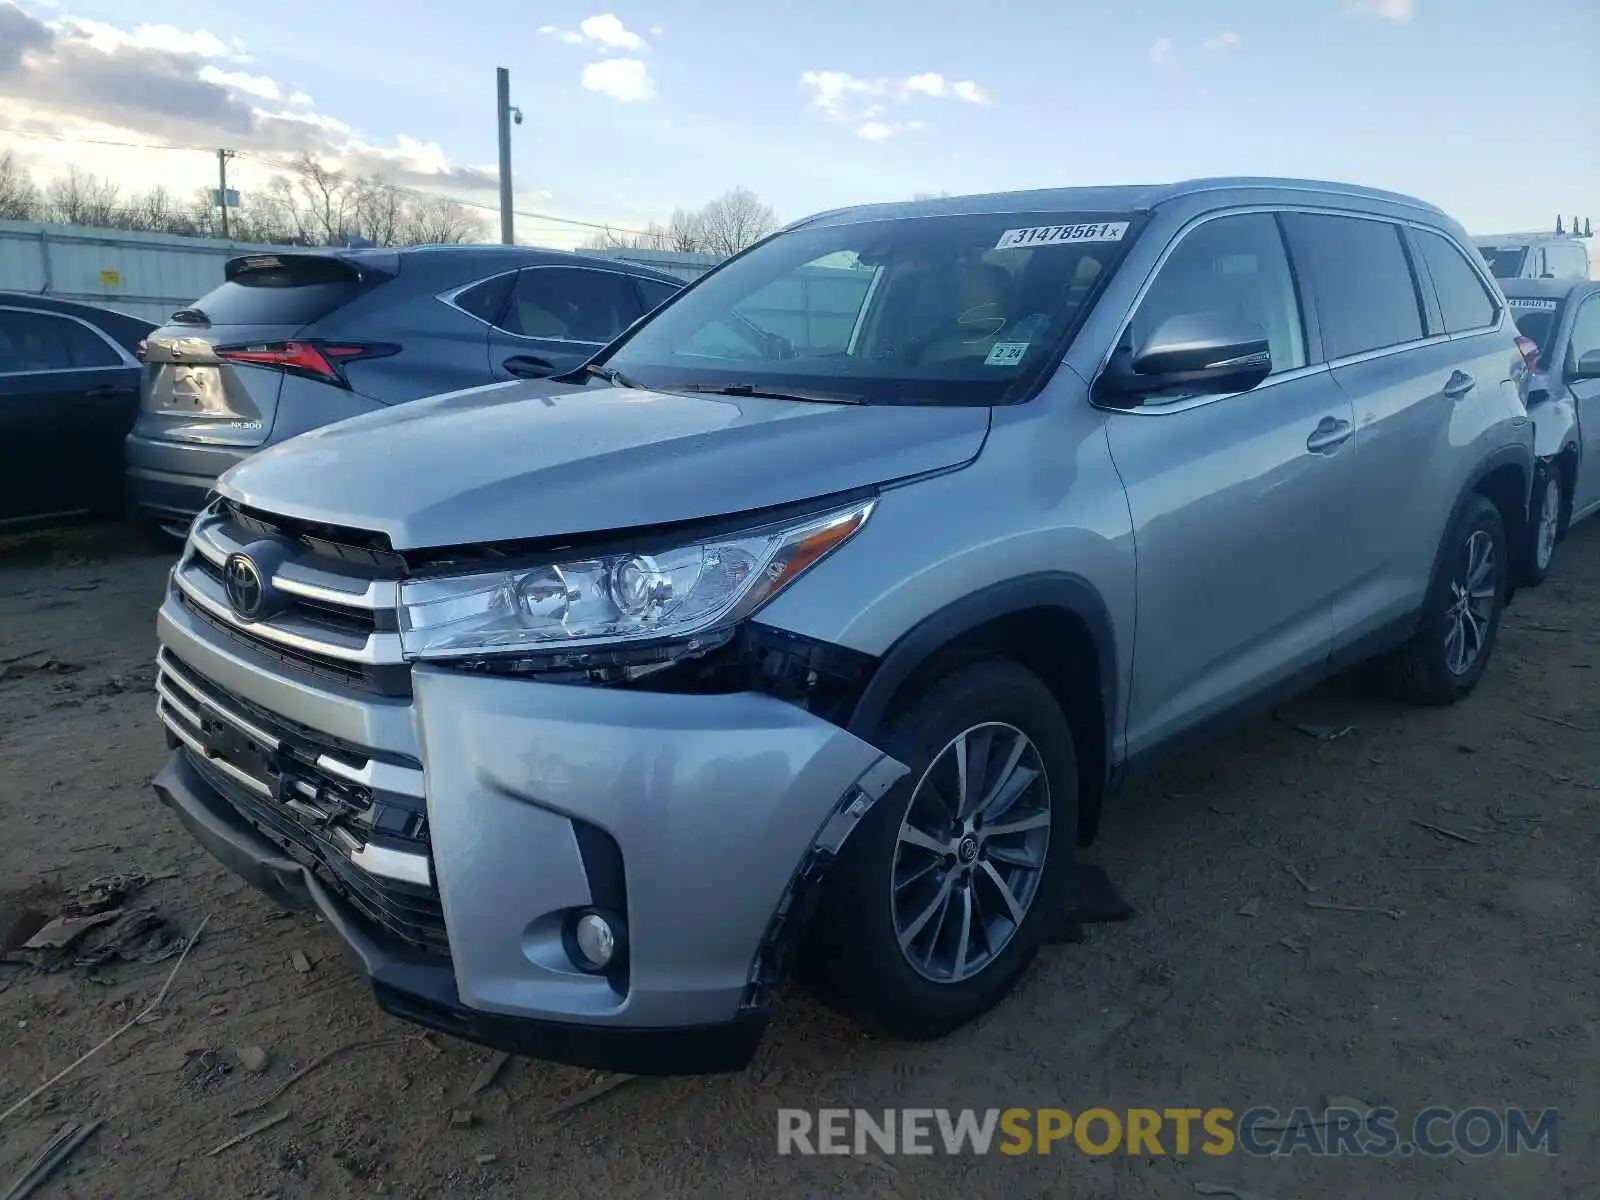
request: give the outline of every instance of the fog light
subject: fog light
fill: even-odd
[[[591,912],[585,914],[578,919],[574,928],[574,941],[582,961],[580,965],[592,970],[603,971],[611,964],[616,952],[617,935],[610,922],[599,913]]]

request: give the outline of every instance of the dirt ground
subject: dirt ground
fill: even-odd
[[[314,918],[282,915],[197,848],[147,786],[165,753],[150,688],[154,613],[168,564],[92,533],[13,547],[0,562],[0,661],[26,655],[0,675],[0,901],[47,897],[116,871],[158,876],[143,895],[186,934],[211,916],[154,1021],[129,1028],[94,1059],[0,1125],[0,1186],[17,1176],[67,1120],[105,1122],[39,1193],[49,1197],[735,1197],[1006,1195],[1113,1200],[1194,1196],[1208,1183],[1282,1200],[1413,1197],[1533,1200],[1599,1196],[1600,944],[1593,922],[1600,871],[1600,521],[1574,532],[1544,588],[1516,598],[1487,677],[1471,701],[1447,710],[1404,709],[1335,685],[1302,699],[1118,800],[1090,857],[1106,867],[1141,915],[1045,953],[1018,994],[979,1023],[939,1044],[876,1043],[798,994],[787,996],[755,1066],[739,1077],[636,1081],[566,1110],[597,1076],[520,1059],[464,1100],[490,1053],[383,1017]],[[1047,1157],[798,1158],[775,1153],[778,1107],[1320,1107],[1334,1094],[1414,1113],[1430,1104],[1561,1109],[1560,1154],[1470,1160],[1087,1156],[1066,1147]],[[171,961],[44,973],[0,964],[0,1112],[140,1012],[171,971]],[[354,1045],[291,1084],[276,1103],[236,1117],[327,1052]],[[279,1110],[288,1119],[213,1157],[206,1152]],[[264,1070],[222,1069],[239,1046],[266,1050]],[[1296,725],[1354,729],[1325,741]]]

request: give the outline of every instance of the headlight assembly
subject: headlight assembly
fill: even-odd
[[[733,625],[760,607],[860,529],[877,502],[868,500],[824,514],[650,553],[622,553],[581,557],[489,573],[405,581],[400,592],[400,636],[408,658],[422,660],[618,648],[633,642],[684,639]]]

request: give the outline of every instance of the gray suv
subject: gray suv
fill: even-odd
[[[319,909],[390,1012],[454,1035],[564,1062],[644,1074],[738,1069],[751,1059],[785,966],[873,1027],[902,1038],[936,1038],[983,1013],[1011,991],[1066,907],[1075,857],[1118,788],[1153,761],[1259,706],[1355,663],[1403,698],[1445,705],[1472,691],[1492,653],[1534,471],[1532,428],[1517,388],[1524,365],[1504,299],[1457,223],[1423,202],[1348,185],[1252,179],[979,196],[835,211],[795,224],[719,266],[610,346],[563,388],[512,383],[437,397],[315,431],[233,468],[192,530],[159,615],[159,710],[174,751],[155,789],[216,857],[284,902]]]
[[[149,335],[139,354],[144,363],[140,414],[124,445],[131,508],[142,519],[181,536],[206,499],[217,476],[252,453],[316,427],[421,397],[502,380],[545,377],[576,368],[635,320],[681,289],[685,281],[636,263],[525,247],[452,245],[385,249],[289,251],[241,256],[226,263],[224,282]]]

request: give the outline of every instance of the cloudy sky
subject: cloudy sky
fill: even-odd
[[[552,0],[534,6],[499,0],[272,0],[165,0],[158,6],[100,0],[0,0],[0,140],[43,172],[76,162],[139,187],[160,182],[185,191],[214,181],[216,146],[240,150],[232,178],[246,191],[301,148],[409,186],[494,203],[494,67],[507,65],[524,122],[513,135],[519,209],[633,228],[740,184],[758,191],[785,219],[844,204],[914,195],[1081,183],[1145,182],[1213,174],[1284,174],[1353,180],[1409,192],[1441,204],[1480,233],[1544,226],[1558,210],[1600,217],[1600,78],[1592,69],[1600,22],[1596,0],[1547,0],[1533,34],[1507,8],[1481,0],[1170,0],[1103,6],[1022,0],[1008,6],[948,0],[815,0],[793,7],[724,0],[608,0],[608,7]],[[562,245],[584,232],[524,217],[519,234]]]

